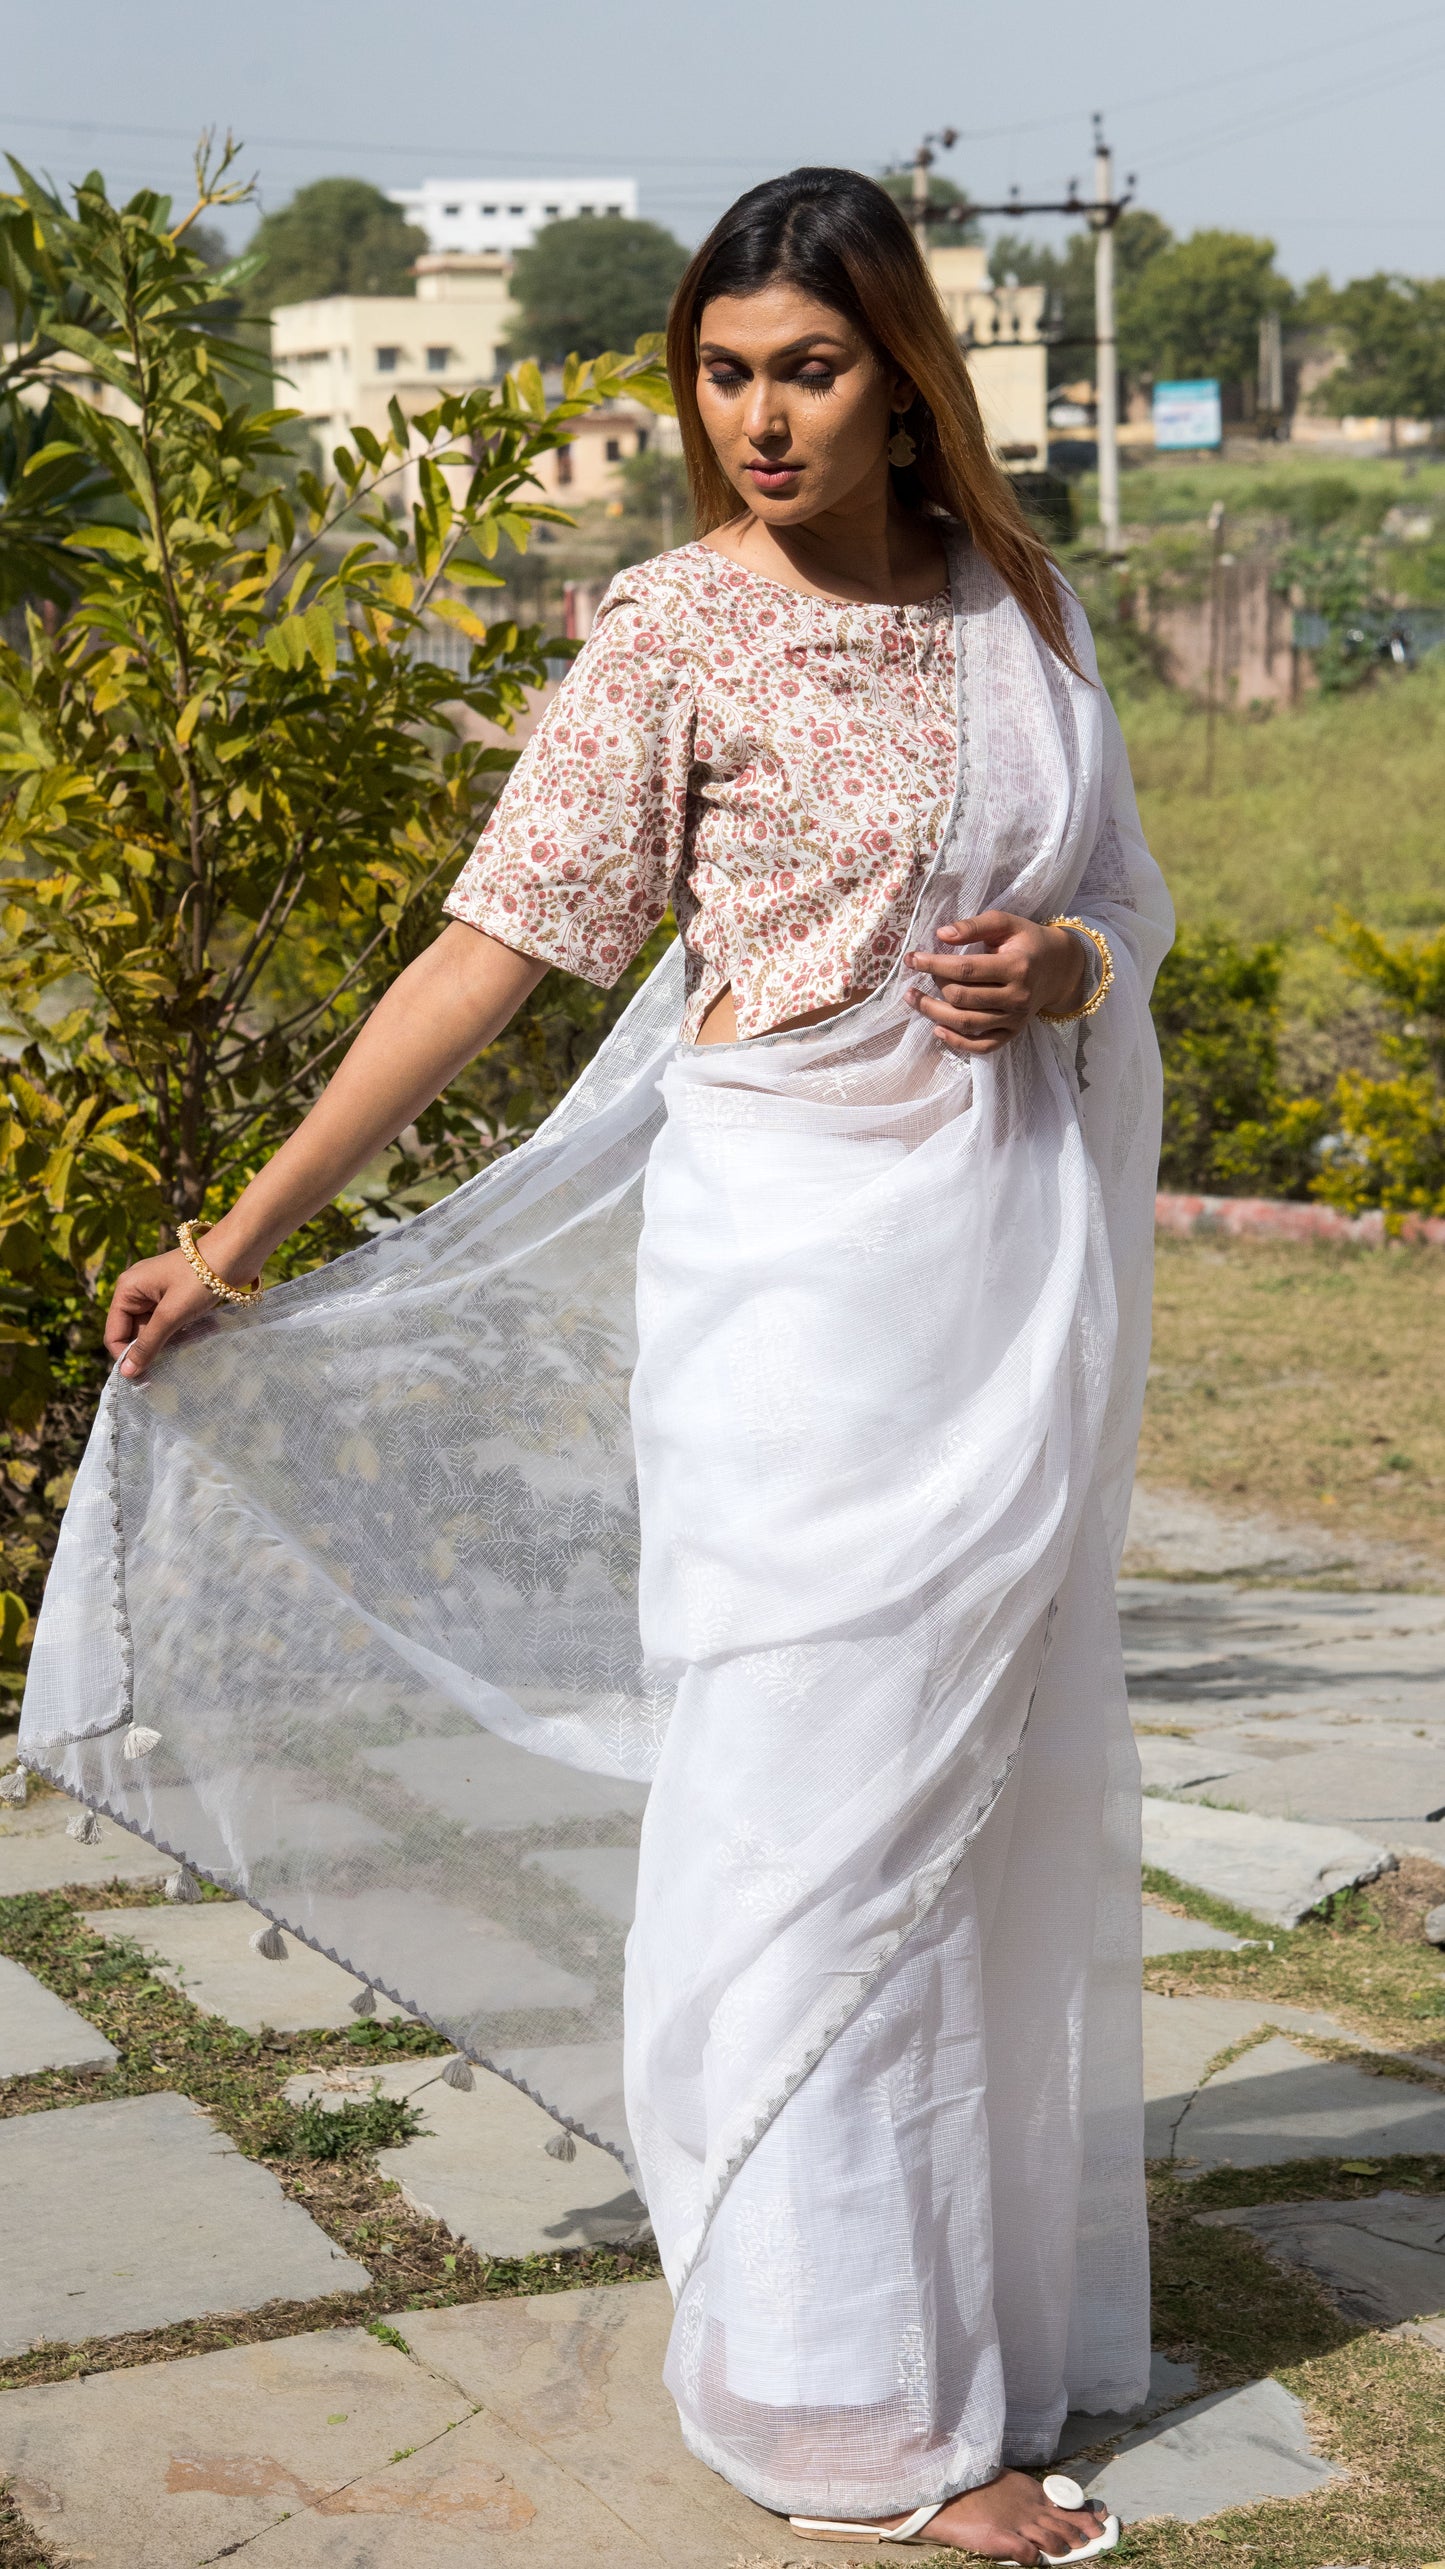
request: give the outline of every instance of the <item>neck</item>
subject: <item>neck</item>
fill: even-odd
[[[752,513],[718,534],[739,559],[793,587],[863,603],[915,603],[942,584],[945,556],[939,532],[932,521],[899,505],[886,468],[842,503],[808,519],[780,526]]]

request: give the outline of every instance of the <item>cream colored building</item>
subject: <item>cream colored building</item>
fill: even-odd
[[[430,254],[418,260],[415,296],[335,296],[278,307],[271,315],[273,360],[281,399],[287,390],[326,454],[359,423],[383,438],[389,431],[388,406],[394,398],[409,418],[448,392],[463,392],[495,378],[514,315],[507,284],[509,262],[497,255],[447,256]]]
[[[990,440],[1002,461],[1022,469],[1044,469],[1048,460],[1047,345],[1042,334],[1047,292],[1041,285],[992,286],[988,273],[988,251],[984,245],[929,240],[927,260],[955,333],[964,350]]]
[[[392,399],[409,418],[429,408],[441,395],[494,382],[504,369],[506,344],[518,317],[508,295],[509,260],[499,254],[425,254],[418,260],[416,296],[337,296],[280,307],[271,314],[273,363],[281,399],[289,393],[326,455],[359,424],[385,438]],[[542,459],[537,477],[548,498],[568,508],[615,495],[617,465],[657,442],[661,424],[639,404],[621,402],[578,419],[571,442]]]

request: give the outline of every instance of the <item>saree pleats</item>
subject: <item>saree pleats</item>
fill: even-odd
[[[678,2306],[667,2374],[694,2449],[768,2506],[872,2514],[940,2498],[1008,2458],[1044,2459],[1066,2407],[1121,2408],[1147,2378],[1139,2072],[1137,1787],[1112,1595],[1144,1378],[1160,1079],[1146,996],[1171,926],[1106,698],[1053,661],[989,569],[962,543],[953,557],[959,696],[958,792],[915,931],[989,907],[1090,918],[1114,947],[1116,986],[1086,1033],[1034,1023],[998,1056],[970,1064],[939,1049],[894,978],[846,1014],[805,1032],[698,1051],[677,1045],[682,973],[669,957],[541,1133],[428,1213],[170,1349],[142,1388],[113,1377],[68,1512],[40,1623],[20,1743],[26,1760],[332,1954],[614,2152],[643,2188]]]

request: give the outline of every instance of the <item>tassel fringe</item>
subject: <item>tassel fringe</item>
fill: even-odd
[[[440,2075],[443,2082],[454,2089],[465,2092],[473,2090],[475,2083],[474,2074],[470,2063],[460,2054],[449,2059]]]
[[[28,1788],[28,1775],[24,1765],[18,1765],[0,1781],[0,1802],[21,1807],[26,1804]]]
[[[568,2130],[562,2129],[544,2144],[545,2153],[556,2160],[564,2162],[574,2161],[577,2155],[577,2147],[574,2135]]]
[[[149,1756],[160,1743],[162,1735],[158,1731],[133,1722],[125,1733],[122,1750],[123,1757],[128,1761],[135,1761]]]
[[[99,1819],[96,1813],[87,1809],[79,1813],[66,1825],[66,1835],[84,1845],[92,1846],[100,1842],[102,1833]]]
[[[253,1933],[249,1940],[252,1950],[265,1959],[280,1961],[288,1958],[288,1948],[279,1927],[273,1922],[267,1922],[264,1926]]]
[[[194,1873],[183,1863],[177,1871],[166,1878],[163,1886],[165,1898],[169,1901],[181,1904],[199,1903],[202,1897],[201,1887]]]
[[[350,2011],[359,2018],[366,2018],[376,2015],[376,1992],[369,1985],[363,1987],[350,2003]]]

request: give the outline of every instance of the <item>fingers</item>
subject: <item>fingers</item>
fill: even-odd
[[[905,993],[906,1004],[933,1023],[936,1040],[951,1049],[982,1054],[998,1050],[1017,1036],[1027,1018],[1027,1005],[1003,993],[969,992],[966,1005],[957,1005],[915,990]]]
[[[157,1298],[145,1295],[145,1308],[137,1309],[135,1296],[131,1301],[132,1324],[128,1336],[120,1339],[121,1358],[120,1371],[129,1379],[139,1379],[174,1336],[214,1310],[212,1298],[203,1286],[189,1283],[170,1287]],[[112,1306],[112,1323],[116,1318],[116,1305]]]

